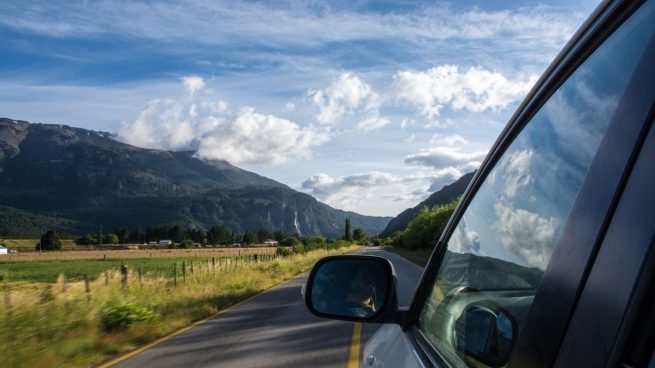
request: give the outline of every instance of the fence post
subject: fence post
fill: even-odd
[[[192,274],[194,273],[194,269],[193,260],[191,260],[190,263],[190,273]]]
[[[174,282],[174,286],[177,287],[177,270],[176,263],[173,263],[173,272]]]
[[[109,280],[108,271],[106,271],[104,272],[105,280],[105,286],[108,286],[109,284]]]
[[[186,281],[186,265],[184,260],[182,263],[182,270],[183,282],[185,285]]]
[[[138,271],[139,279],[139,283],[142,288],[143,284],[143,266],[139,266]]]
[[[87,300],[90,301],[91,299],[90,290],[91,292],[90,287],[89,278],[87,274],[85,274],[84,277],[85,288],[85,292],[87,297]]]
[[[65,293],[67,292],[67,285],[65,273],[64,275],[63,273],[61,274],[62,278],[62,292]]]
[[[216,263],[215,257],[212,257],[211,261],[212,263],[212,269],[213,273],[215,273],[215,269]]]
[[[128,266],[124,264],[123,263],[120,267],[121,279],[122,287],[125,289],[127,289],[128,275]]]

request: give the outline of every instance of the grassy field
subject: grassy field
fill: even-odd
[[[116,249],[110,250],[90,250],[68,251],[57,251],[21,253],[15,253],[0,256],[0,262],[17,261],[31,261],[64,260],[119,259],[160,258],[199,257],[204,256],[208,257],[217,256],[242,256],[256,254],[274,254],[276,247],[252,247],[250,248],[205,248],[183,249],[166,249],[120,250]]]
[[[101,274],[86,285],[84,281],[67,281],[59,277],[55,283],[4,280],[0,283],[4,298],[0,302],[0,366],[15,367],[51,366],[64,367],[84,367],[98,363],[118,353],[132,349],[221,310],[309,269],[319,259],[327,255],[354,251],[358,247],[352,246],[339,249],[314,251],[284,258],[258,257],[257,262],[246,257],[231,257],[214,267],[205,259],[194,259],[193,273],[188,263],[184,278],[178,260],[172,259],[137,260],[141,262],[153,262],[148,267],[154,271],[139,276],[134,266],[130,266],[126,285],[122,281],[122,276],[114,270]],[[156,271],[162,261],[172,262],[177,261],[177,278]],[[107,261],[93,261],[105,265]],[[171,262],[162,267],[171,267]]]
[[[0,244],[1,244],[10,249],[15,249],[19,251],[24,251],[28,250],[31,251],[36,249],[36,244],[40,242],[40,239],[33,238],[35,239],[1,239]],[[76,249],[77,246],[73,240],[69,239],[62,239],[62,249]]]
[[[174,267],[178,267],[181,273],[182,262],[190,270],[194,267],[204,267],[211,266],[214,260],[214,268],[223,266],[229,263],[246,262],[253,261],[256,254],[259,259],[273,256],[276,248],[253,248],[240,251],[230,250],[223,252],[196,252],[180,250],[168,251],[117,251],[105,252],[112,256],[106,259],[76,259],[54,260],[41,260],[28,262],[23,259],[19,261],[6,261],[0,257],[0,279],[10,282],[23,281],[54,283],[61,274],[69,281],[81,281],[85,276],[93,280],[98,278],[106,271],[118,271],[121,265],[126,265],[133,272],[141,272],[142,276],[173,277]],[[135,252],[144,257],[134,257]]]

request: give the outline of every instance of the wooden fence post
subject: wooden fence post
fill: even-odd
[[[215,257],[212,257],[211,261],[212,263],[212,272],[215,273],[215,269],[216,263]]]
[[[109,280],[108,271],[106,271],[104,272],[105,280],[105,286],[108,286],[109,284]]]
[[[173,263],[173,272],[174,282],[174,286],[177,287],[177,270],[176,263]]]
[[[139,266],[138,271],[139,279],[139,283],[142,288],[143,284],[143,266]]]
[[[185,285],[186,281],[186,265],[184,260],[182,263],[182,270],[183,282]]]
[[[127,289],[128,285],[128,266],[124,264],[123,263],[120,267],[121,279],[122,287],[125,289]]]

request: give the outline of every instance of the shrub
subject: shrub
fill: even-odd
[[[101,323],[103,330],[108,332],[111,331],[124,329],[136,322],[146,322],[156,320],[159,316],[157,313],[145,307],[140,306],[134,303],[126,303],[107,307],[101,312]]]
[[[424,207],[419,213],[409,224],[398,241],[399,245],[394,242],[394,245],[403,247],[409,249],[428,249],[434,246],[439,238],[458,203],[459,198],[449,203],[429,209]]]
[[[276,255],[284,257],[288,257],[293,255],[293,251],[291,247],[282,246],[278,246],[276,250]]]
[[[287,237],[280,242],[278,243],[282,246],[293,247],[299,245],[297,244],[302,244],[298,238],[294,237]]]
[[[61,250],[62,246],[59,236],[53,231],[49,229],[45,234],[41,236],[40,242],[35,249],[39,250]]]
[[[305,245],[305,249],[309,251],[309,250],[313,250],[321,248],[324,248],[326,245],[325,238],[321,237],[306,237],[304,238],[303,239],[303,244]]]

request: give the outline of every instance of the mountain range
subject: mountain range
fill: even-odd
[[[388,237],[394,234],[395,232],[404,230],[412,219],[414,219],[421,209],[425,207],[431,208],[438,205],[447,204],[463,194],[474,175],[474,171],[464,175],[453,183],[445,186],[440,190],[432,194],[425,200],[417,205],[402,212],[390,221],[384,230],[378,235],[381,237]]]
[[[378,234],[390,221],[390,217],[366,216],[333,208],[276,181],[236,167],[225,161],[197,159],[192,152],[176,152],[135,147],[114,140],[111,134],[61,125],[34,124],[24,121],[0,118],[0,236],[37,236],[49,229],[55,229],[64,234],[76,235],[96,232],[99,225],[109,230],[123,227],[133,229],[162,224],[182,224],[206,229],[215,224],[223,224],[236,232],[265,228],[281,230],[289,234],[312,235],[339,237],[343,234],[345,219],[350,218],[353,228],[362,227],[368,235]]]

